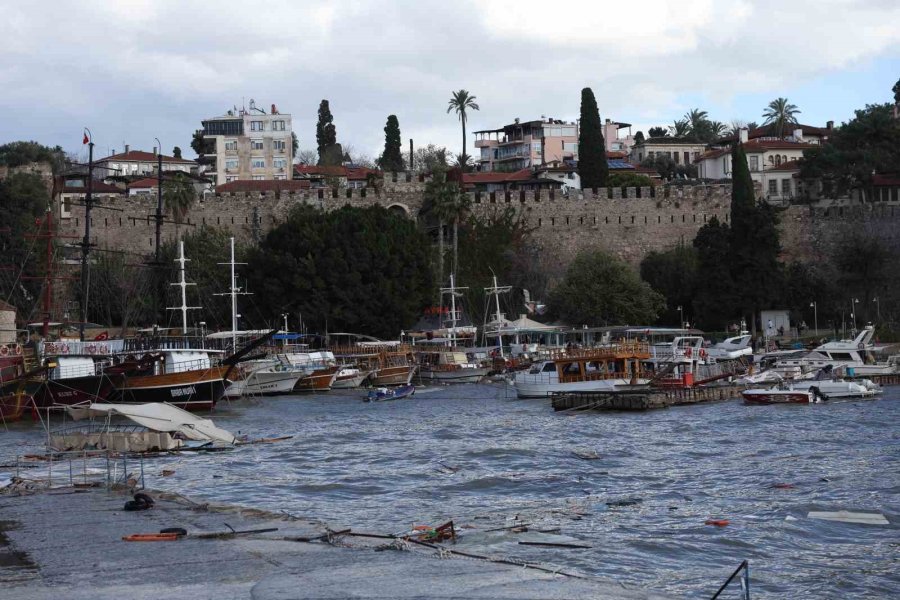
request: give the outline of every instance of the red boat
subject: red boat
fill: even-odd
[[[759,405],[780,404],[808,404],[815,403],[820,400],[814,392],[807,389],[802,389],[780,388],[777,387],[769,389],[756,389],[746,390],[742,392],[745,404]]]

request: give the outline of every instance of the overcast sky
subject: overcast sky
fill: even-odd
[[[291,117],[302,148],[315,148],[315,119],[320,99],[330,99],[339,141],[373,157],[381,152],[386,116],[397,114],[405,144],[439,143],[458,153],[461,142],[458,121],[445,113],[451,90],[465,88],[477,97],[481,110],[470,115],[469,131],[545,116],[570,120],[578,117],[581,87],[590,86],[597,96],[601,117],[632,123],[636,130],[670,123],[692,107],[705,108],[715,120],[758,120],[768,100],[784,95],[801,108],[800,121],[814,125],[847,120],[855,107],[891,100],[891,88],[900,76],[900,0],[642,0],[638,2],[536,2],[531,0],[270,2],[137,0],[19,2],[0,0],[0,143],[27,138],[81,153],[81,127],[91,128],[99,156],[124,147],[151,150],[157,136],[168,154],[176,144],[190,156],[189,139],[202,120],[253,99],[267,110],[272,103]]]

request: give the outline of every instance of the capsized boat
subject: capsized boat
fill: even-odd
[[[414,394],[416,386],[408,385],[393,388],[387,388],[383,387],[370,390],[364,398],[364,402],[370,402],[396,400],[408,397]]]
[[[121,452],[140,452],[173,450],[190,446],[190,441],[198,442],[205,446],[233,446],[237,440],[232,433],[215,425],[212,420],[198,417],[173,405],[165,403],[150,403],[129,405],[97,403],[81,407],[75,406],[66,407],[66,412],[76,421],[100,417],[123,416],[142,428],[136,430],[134,426],[121,427],[111,424],[108,418],[92,425],[67,427],[50,433],[50,447],[60,451],[83,450],[111,450]]]

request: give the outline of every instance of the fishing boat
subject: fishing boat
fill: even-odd
[[[364,398],[364,402],[371,402],[396,400],[408,397],[414,394],[416,386],[408,385],[391,388],[382,387],[370,390]]]
[[[535,364],[531,369],[515,373],[511,380],[519,398],[548,398],[553,392],[611,391],[631,386],[646,385],[650,380],[643,370],[643,362],[650,358],[650,350],[646,343],[625,341],[594,348],[555,351],[550,358]]]

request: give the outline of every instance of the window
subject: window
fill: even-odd
[[[674,155],[674,160],[675,164],[679,164],[679,154],[677,151],[673,153]]]
[[[272,127],[273,131],[284,131],[285,129],[285,121],[283,120],[277,120],[272,122]]]
[[[780,155],[776,155],[775,157],[775,161],[774,161],[776,166],[780,166],[782,163],[782,159]]]
[[[264,131],[264,122],[262,121],[251,121],[250,124],[250,130],[253,131]]]
[[[686,164],[686,165],[690,163],[690,152],[687,152],[687,151],[683,153],[684,155],[684,164]]]
[[[283,169],[285,168],[287,163],[286,159],[280,158],[276,158],[273,162],[273,167],[276,169]]]
[[[755,155],[749,157],[749,169],[752,171],[759,171],[759,157]]]
[[[650,159],[654,157],[655,152],[653,151],[648,151],[647,156],[648,159]]]
[[[276,180],[286,180],[286,176],[284,175],[275,175],[274,178]]]
[[[226,176],[226,182],[230,182],[235,181],[239,178],[236,176]]]
[[[254,150],[262,150],[264,147],[263,140],[261,139],[252,139],[251,142],[251,149]]]
[[[768,191],[770,195],[776,195],[777,193],[777,180],[773,179],[771,179],[768,183]]]
[[[265,179],[265,176],[259,175],[254,175],[253,177],[252,175],[252,180],[256,181],[260,181]]]
[[[533,142],[532,145],[532,152],[535,154],[540,155],[541,151],[541,142]]]
[[[61,204],[60,210],[60,214],[61,218],[71,218],[71,199],[68,197],[64,197]]]
[[[228,169],[237,169],[239,165],[239,163],[237,159],[230,159],[225,161],[225,168]]]
[[[225,150],[228,151],[237,151],[238,147],[238,143],[237,140],[226,140],[225,143]]]
[[[283,140],[273,140],[273,150],[275,151],[279,151],[283,152],[285,150],[286,146],[285,141]]]
[[[728,174],[728,157],[726,156],[722,158],[722,170],[723,174]]]
[[[791,179],[782,179],[782,196],[791,196]]]
[[[255,169],[261,168],[265,168],[266,166],[265,158],[255,157],[251,159],[251,167]]]

